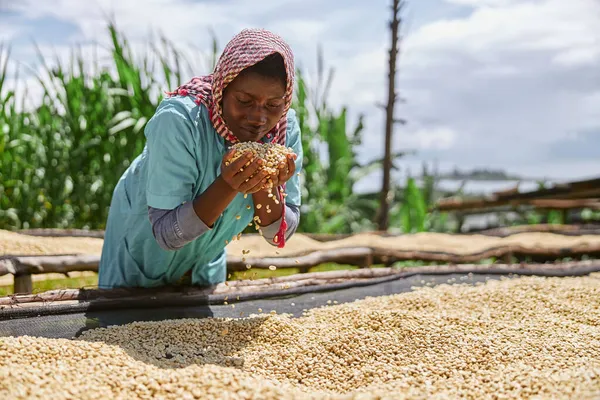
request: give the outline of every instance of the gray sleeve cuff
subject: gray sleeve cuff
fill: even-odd
[[[192,202],[187,202],[172,210],[157,209],[150,207],[148,212],[154,236],[161,248],[168,250],[178,250],[210,229],[195,213]]]
[[[298,227],[300,218],[300,211],[298,206],[289,204],[286,204],[285,218],[287,225],[285,236],[286,241],[294,234]],[[275,236],[278,232],[280,227],[281,221],[281,217],[278,220],[267,226],[261,228],[261,233],[267,242],[274,246],[279,244],[273,240]]]
[[[193,240],[211,229],[198,217],[193,208],[193,202],[189,201],[177,208],[177,224],[180,230],[182,239],[188,242]]]

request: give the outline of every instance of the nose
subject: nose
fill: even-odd
[[[261,107],[253,107],[248,113],[246,118],[249,124],[254,127],[259,128],[263,126],[267,123],[267,115],[265,110]]]

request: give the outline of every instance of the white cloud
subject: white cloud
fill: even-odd
[[[408,132],[401,137],[397,135],[397,141],[403,148],[407,148],[419,150],[447,150],[455,146],[459,135],[451,128],[443,126],[434,126],[432,127],[422,127],[412,132]]]
[[[408,101],[402,108],[409,122],[432,121],[460,133],[460,139],[452,150],[441,156],[457,163],[481,164],[486,163],[517,164],[523,169],[528,162],[541,162],[545,154],[544,147],[576,131],[595,128],[600,132],[598,117],[600,108],[593,92],[600,84],[600,67],[599,17],[600,4],[592,0],[575,0],[567,2],[552,0],[533,2],[496,2],[493,8],[480,4],[466,17],[433,22],[420,28],[406,39],[400,87]],[[411,135],[405,128],[399,130],[401,135]]]
[[[11,24],[3,22],[2,25],[2,30],[0,30],[0,43],[6,43],[10,41],[22,30],[21,27]]]
[[[330,61],[336,68],[336,72],[331,99],[334,103],[341,104],[352,102],[353,106],[360,108],[371,107],[378,103],[385,103],[385,88],[387,64],[386,49],[382,46],[374,46],[372,49],[357,53],[348,58],[335,58]]]
[[[444,0],[448,3],[465,6],[476,7],[480,8],[481,7],[500,7],[505,6],[516,3],[518,1],[525,1],[523,0]]]
[[[275,32],[284,32],[289,41],[293,41],[304,44],[312,44],[316,43],[326,30],[327,22],[312,19],[297,18],[281,21],[275,21],[269,28]]]
[[[479,78],[497,78],[508,77],[519,74],[519,70],[515,66],[511,65],[492,64],[488,64],[481,67],[480,69],[473,71],[473,74]]]
[[[452,50],[471,53],[476,56],[478,52],[496,52],[500,50],[571,50],[575,48],[597,48],[598,40],[599,4],[594,0],[572,0],[568,2],[560,0],[544,0],[546,1],[509,3],[501,7],[477,9],[466,18],[434,22],[422,28],[408,39],[406,45],[423,51],[435,49],[441,51]]]
[[[581,99],[581,110],[583,117],[581,124],[583,128],[589,130],[600,127],[600,89],[596,88],[595,92],[584,95]],[[600,135],[600,130],[598,130],[598,134]],[[600,83],[598,86],[600,87]]]
[[[563,67],[576,67],[588,65],[592,66],[597,64],[600,60],[600,45],[590,48],[577,48],[569,50],[566,50],[558,54],[553,58],[552,62]]]
[[[83,33],[83,37],[72,38],[77,41],[84,39],[95,39],[104,35],[106,18],[114,16],[119,27],[133,40],[145,39],[151,29],[164,32],[171,40],[209,43],[208,27],[213,26],[219,37],[228,36],[248,25],[264,14],[294,1],[292,0],[263,0],[259,8],[240,0],[224,2],[193,2],[185,0],[149,0],[142,3],[134,1],[96,0],[92,3],[75,0],[56,0],[43,2],[27,0],[15,6],[16,10],[22,13],[28,18],[38,18],[51,16],[57,19],[77,24]],[[225,31],[229,35],[221,35]]]

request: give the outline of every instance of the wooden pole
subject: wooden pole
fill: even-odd
[[[393,128],[395,120],[394,113],[395,102],[398,96],[395,87],[396,63],[399,51],[398,46],[399,37],[398,33],[400,24],[399,13],[403,4],[402,0],[393,0],[392,9],[392,19],[390,23],[391,37],[391,47],[389,51],[388,91],[388,99],[386,109],[385,142],[385,153],[383,161],[383,179],[382,188],[380,196],[380,205],[378,226],[380,231],[386,231],[389,226],[389,211],[391,199],[391,178],[392,160],[391,155]]]
[[[30,274],[18,274],[14,276],[14,294],[30,294],[33,292],[32,275]]]

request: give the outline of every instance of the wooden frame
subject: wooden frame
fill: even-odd
[[[208,287],[173,286],[153,289],[78,289],[54,290],[38,294],[14,295],[0,298],[0,319],[9,318],[13,315],[19,317],[28,314],[46,314],[120,308],[144,308],[209,304],[223,304],[224,300],[231,303],[260,298],[274,298],[309,292],[326,291],[367,285],[419,275],[482,274],[533,276],[581,276],[600,271],[600,261],[582,261],[580,262],[545,264],[447,265],[404,268],[375,268],[371,269],[319,272],[253,280],[242,280],[223,283]]]
[[[312,251],[307,254],[283,257],[240,257],[228,254],[228,272],[247,271],[247,265],[254,269],[267,269],[273,265],[280,269],[298,268],[301,273],[307,273],[311,268],[324,263],[333,263],[356,266],[360,268],[368,268],[375,264],[382,264],[388,267],[399,261],[421,261],[431,263],[446,263],[463,264],[474,263],[494,257],[505,264],[510,264],[515,258],[520,261],[543,262],[567,258],[600,257],[600,243],[581,243],[580,245],[569,247],[557,245],[551,247],[545,246],[503,245],[468,254],[461,254],[444,251],[428,251],[405,249],[401,250],[375,247],[351,247]],[[32,293],[32,274],[60,273],[67,275],[71,272],[79,272],[84,271],[97,272],[100,256],[91,255],[64,254],[60,255],[34,256],[12,255],[0,256],[0,275],[14,274],[14,293],[21,294]],[[489,231],[489,236],[504,237],[523,232],[541,232],[562,233],[568,236],[600,232],[597,227],[588,229],[570,226],[529,226]],[[86,236],[86,231],[75,232],[70,230],[62,233],[57,230],[28,231],[33,235],[46,236]],[[324,242],[331,241],[328,237],[321,235],[320,239]],[[386,233],[378,233],[386,237],[395,236]],[[468,235],[456,235],[468,239]],[[341,239],[336,235],[333,239]]]

